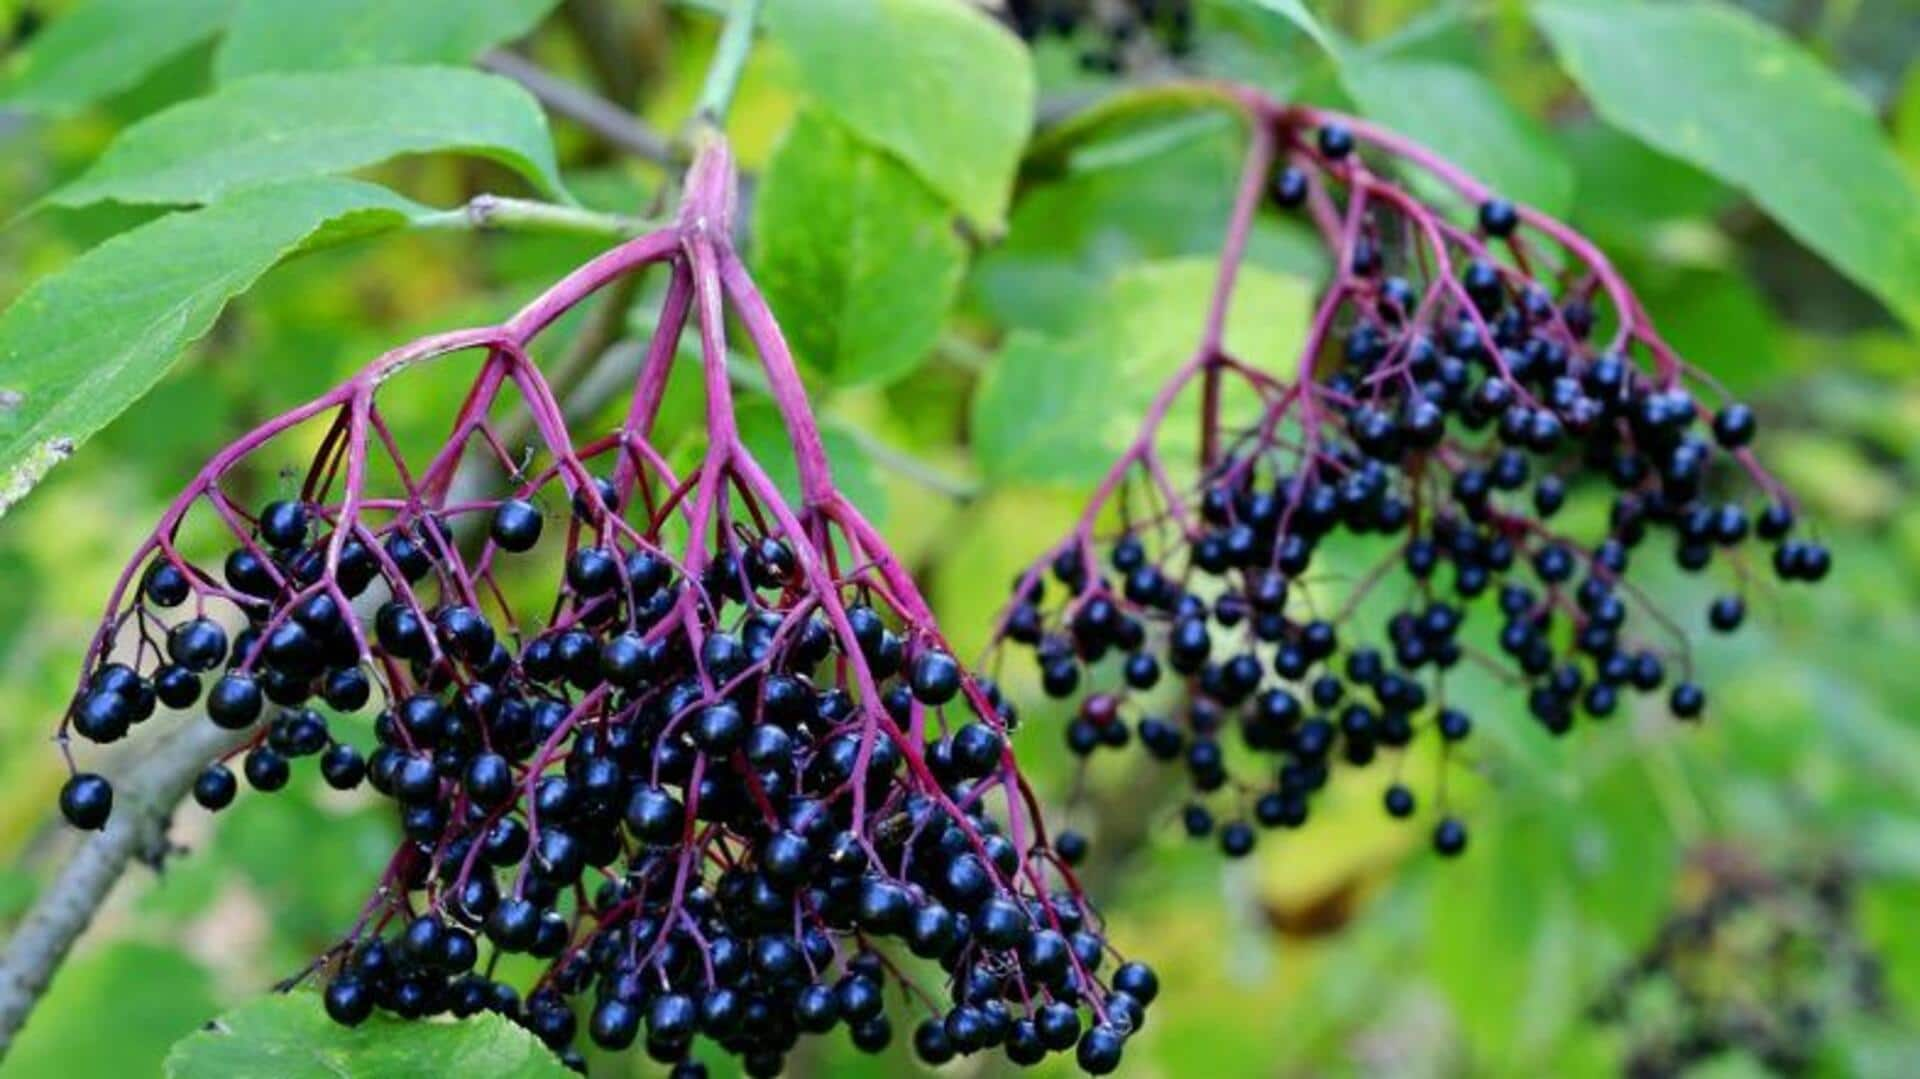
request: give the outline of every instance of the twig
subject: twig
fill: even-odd
[[[507,230],[524,230],[567,233],[616,239],[631,238],[657,227],[659,223],[636,217],[610,214],[538,201],[481,194],[461,206],[415,218],[413,224],[416,228],[484,231]]]
[[[546,107],[588,129],[618,148],[635,156],[671,168],[678,167],[682,163],[668,139],[651,129],[627,111],[587,90],[552,75],[523,57],[503,50],[487,52],[480,62],[482,67],[518,82]]]
[[[695,109],[696,122],[718,126],[721,118],[725,116],[738,86],[747,56],[751,49],[754,27],[762,6],[762,0],[732,0]]]

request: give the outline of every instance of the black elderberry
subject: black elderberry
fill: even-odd
[[[1233,821],[1222,827],[1219,833],[1219,841],[1223,852],[1230,858],[1240,858],[1252,851],[1256,838],[1254,829],[1244,821]]]
[[[951,655],[937,650],[927,650],[914,658],[909,676],[914,697],[927,706],[935,707],[946,704],[958,694],[961,683],[961,668]]]
[[[358,979],[341,976],[328,985],[323,995],[324,1006],[328,1016],[336,1022],[349,1027],[356,1026],[370,1017],[375,1004],[374,996]]]
[[[1385,793],[1383,800],[1387,813],[1396,818],[1405,818],[1411,816],[1415,808],[1415,796],[1409,788],[1402,784],[1396,783],[1389,787]]]
[[[1490,237],[1503,238],[1511,235],[1519,222],[1517,210],[1511,201],[1496,197],[1487,200],[1481,204],[1478,210],[1478,218],[1481,229]]]
[[[1459,855],[1465,850],[1468,840],[1468,834],[1465,825],[1456,818],[1448,817],[1441,820],[1436,826],[1433,833],[1433,847],[1439,854],[1450,857]]]
[[[310,519],[306,507],[298,502],[281,500],[270,503],[261,510],[258,524],[261,538],[270,546],[284,551],[299,547],[305,541]]]
[[[184,602],[191,593],[191,582],[187,574],[177,565],[169,561],[156,561],[147,571],[143,580],[143,592],[150,601],[163,608],[173,608]]]
[[[1693,682],[1680,682],[1673,687],[1669,695],[1669,709],[1678,718],[1696,718],[1703,712],[1706,702],[1705,692]]]
[[[174,662],[191,671],[204,672],[219,666],[226,658],[228,643],[226,633],[217,623],[205,618],[197,618],[177,625],[169,631],[167,646],[169,656]]]
[[[85,830],[98,830],[105,827],[113,806],[113,788],[105,778],[93,773],[81,772],[73,775],[63,786],[58,800],[62,814],[72,826]]]
[[[523,499],[510,499],[500,503],[495,509],[489,528],[490,537],[497,546],[508,552],[519,553],[531,550],[538,543],[544,524],[542,514],[532,503]]]
[[[1317,142],[1320,152],[1329,159],[1338,160],[1350,154],[1355,146],[1352,131],[1343,124],[1330,123],[1322,126],[1317,133]]]
[[[216,763],[203,770],[194,783],[192,793],[197,804],[210,811],[216,811],[224,808],[232,802],[237,793],[237,782],[232,772],[223,765]]]
[[[254,789],[265,792],[277,791],[285,786],[290,777],[290,769],[286,758],[268,746],[259,746],[249,752],[244,759],[244,771],[249,783]]]
[[[1123,1048],[1123,1036],[1111,1027],[1101,1025],[1090,1028],[1081,1038],[1076,1049],[1076,1060],[1082,1070],[1091,1075],[1106,1075],[1117,1069],[1121,1060]]]

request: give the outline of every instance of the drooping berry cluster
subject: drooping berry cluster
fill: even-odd
[[[1476,722],[1446,691],[1463,663],[1511,687],[1515,708],[1555,735],[1616,713],[1629,695],[1663,692],[1674,716],[1701,716],[1707,697],[1692,675],[1687,631],[1632,579],[1631,563],[1668,557],[1689,573],[1720,567],[1736,586],[1714,600],[1701,621],[1723,633],[1741,625],[1755,574],[1753,540],[1772,546],[1759,557],[1784,581],[1819,581],[1830,569],[1826,548],[1796,536],[1792,501],[1753,459],[1754,411],[1722,397],[1660,339],[1631,291],[1591,243],[1559,222],[1503,199],[1417,145],[1369,125],[1235,91],[1255,130],[1203,339],[1192,357],[1161,390],[1139,436],[1112,467],[1073,533],[1016,582],[1000,635],[1032,650],[1046,693],[1080,702],[1065,737],[1078,755],[1136,741],[1154,757],[1183,766],[1197,797],[1185,809],[1185,828],[1237,857],[1253,849],[1260,828],[1301,826],[1334,768],[1389,762],[1382,797],[1389,815],[1410,818],[1422,807],[1400,763],[1417,739],[1438,738],[1444,761]],[[1297,360],[1230,354],[1224,338],[1225,317],[1250,226],[1265,204],[1312,220],[1335,266]],[[1161,450],[1169,414],[1197,396],[1200,461],[1190,470]],[[1431,842],[1444,855],[1466,848],[1467,826],[1445,803],[1443,769]],[[1464,214],[1421,201],[1387,170],[1425,174],[1454,193]]]
[[[680,223],[596,258],[502,326],[437,336],[393,352],[335,391],[262,427],[219,455],[169,511],[121,580],[62,735],[112,743],[156,710],[204,705],[209,721],[234,731],[239,770],[257,791],[283,788],[292,762],[314,756],[333,787],[368,786],[394,803],[404,835],[358,925],[317,963],[329,1015],[356,1025],[378,1008],[406,1018],[495,1010],[517,1019],[574,1064],[579,1030],[608,1050],[634,1045],[692,1075],[699,1037],[740,1058],[749,1075],[773,1075],[801,1036],[846,1027],[855,1046],[875,1052],[893,1040],[888,993],[921,1015],[912,1042],[930,1063],[997,1047],[1022,1066],[1070,1049],[1087,1072],[1110,1072],[1158,989],[1151,970],[1116,958],[1071,873],[1055,856],[1007,741],[1014,710],[952,658],[920,594],[874,530],[834,487],[804,393],[777,326],[731,248],[732,166],[719,145],[695,163]],[[623,425],[577,446],[527,347],[539,331],[607,282],[655,263],[670,271],[661,319]],[[408,367],[461,352],[483,358],[450,436],[420,468],[404,454],[378,403]],[[725,337],[729,312],[745,329],[789,430],[801,493],[794,509],[743,443],[734,422]],[[708,399],[707,451],[695,473],[679,477],[648,441],[691,312]],[[326,430],[300,491],[249,516],[230,501],[222,479],[309,422]],[[112,788],[84,771],[61,794],[67,818],[85,829],[105,826]],[[208,513],[230,545],[217,569],[181,549],[189,512]],[[209,810],[232,803],[240,784],[225,760],[208,766],[193,794]],[[365,758],[333,730],[367,710],[377,747]],[[531,985],[496,976],[496,961],[512,953],[542,960]],[[500,432],[519,413],[531,417],[535,445],[522,457]],[[462,493],[461,463],[494,477],[497,494]],[[545,587],[552,602],[532,611],[512,598]]]

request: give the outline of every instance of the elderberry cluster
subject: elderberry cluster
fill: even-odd
[[[1186,55],[1193,45],[1194,11],[1192,0],[1006,0],[1002,16],[1020,37],[1031,42],[1050,36],[1084,42],[1085,46],[1079,57],[1082,68],[1099,72],[1119,72],[1127,67],[1129,57],[1148,40],[1175,58]]]
[[[1464,664],[1509,685],[1515,708],[1553,736],[1617,713],[1632,694],[1661,694],[1675,717],[1702,716],[1707,694],[1692,677],[1687,630],[1632,580],[1633,563],[1665,557],[1690,574],[1720,566],[1735,584],[1698,616],[1713,631],[1741,626],[1757,560],[1784,581],[1820,581],[1831,567],[1827,548],[1797,535],[1791,501],[1754,461],[1755,413],[1741,402],[1709,404],[1608,267],[1586,263],[1588,248],[1559,224],[1484,195],[1471,225],[1456,225],[1362,162],[1354,129],[1329,121],[1308,132],[1287,112],[1267,134],[1281,159],[1263,176],[1267,204],[1316,217],[1338,262],[1305,351],[1289,372],[1205,346],[1175,382],[1212,380],[1251,397],[1250,423],[1204,414],[1208,437],[1192,486],[1178,489],[1154,445],[1154,420],[1114,470],[1073,536],[1016,581],[1001,635],[1031,650],[1046,694],[1080,702],[1064,736],[1079,756],[1137,742],[1151,757],[1182,767],[1193,791],[1184,826],[1236,858],[1254,849],[1260,829],[1301,827],[1335,769],[1387,763],[1382,805],[1396,819],[1421,809],[1401,760],[1420,739],[1438,739],[1445,760],[1480,721],[1446,692]],[[1430,839],[1442,855],[1467,847],[1466,823],[1446,805],[1442,778]],[[1120,525],[1096,535],[1103,512]]]
[[[1890,1013],[1883,961],[1861,934],[1857,870],[1838,861],[1820,860],[1771,871],[1731,848],[1706,848],[1695,853],[1685,871],[1691,897],[1662,920],[1651,942],[1622,966],[1588,1008],[1590,1019],[1617,1032],[1624,1043],[1622,1074],[1649,1077],[1680,1075],[1722,1057],[1746,1056],[1778,1075],[1815,1074],[1825,1044],[1840,1031]],[[1768,971],[1761,979],[1726,978],[1726,971]]]
[[[424,339],[226,450],[175,503],[121,581],[61,737],[113,743],[157,710],[201,707],[236,747],[201,773],[192,796],[210,811],[231,805],[241,786],[278,791],[298,761],[314,756],[327,783],[389,799],[403,836],[357,924],[315,964],[329,1016],[353,1026],[379,1009],[407,1019],[493,1010],[520,1022],[575,1067],[581,1035],[609,1051],[635,1046],[690,1076],[702,1042],[738,1058],[749,1075],[775,1075],[800,1038],[844,1028],[855,1047],[875,1053],[894,1040],[892,1014],[914,1013],[913,1046],[930,1063],[995,1049],[1020,1066],[1068,1051],[1088,1073],[1112,1072],[1158,988],[1148,967],[1120,961],[1046,833],[1008,745],[1014,709],[951,656],[911,580],[831,480],[789,356],[764,304],[713,229],[732,208],[724,146],[695,163],[684,227],[647,236],[590,263],[502,327]],[[673,275],[657,340],[622,427],[576,446],[524,342],[614,272],[663,263]],[[731,426],[722,303],[734,304],[788,413],[806,504],[793,510]],[[403,455],[374,398],[402,367],[469,349],[486,355],[448,439],[424,465]],[[684,480],[647,441],[682,330],[697,317],[711,403],[708,458]],[[299,423],[333,419],[298,495],[242,513],[221,483],[233,467]],[[84,829],[105,826],[113,793],[102,776],[78,771],[60,796],[67,818]],[[211,512],[232,545],[201,561],[181,549],[188,511]],[[539,438],[517,453],[498,432],[512,388]],[[497,467],[495,497],[459,493],[454,469],[465,457]],[[365,756],[337,732],[371,714],[372,751]]]

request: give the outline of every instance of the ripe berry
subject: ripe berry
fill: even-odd
[[[299,546],[304,542],[309,523],[309,516],[305,506],[297,502],[281,500],[270,503],[261,511],[259,519],[259,530],[261,538],[270,546],[282,550],[290,550]]]
[[[509,499],[499,504],[494,513],[490,525],[490,535],[494,543],[506,552],[520,553],[530,550],[538,543],[543,527],[543,516],[532,503],[521,499]]]
[[[321,758],[320,766],[323,777],[328,785],[338,790],[349,790],[359,785],[366,775],[366,764],[358,750],[350,744],[338,743],[329,748]]]
[[[1712,426],[1716,442],[1723,448],[1731,450],[1743,448],[1751,443],[1757,431],[1757,423],[1753,412],[1749,406],[1735,402],[1725,407],[1714,416]]]
[[[87,740],[103,744],[116,741],[125,735],[132,721],[133,709],[127,698],[118,693],[96,690],[83,697],[72,716],[72,724],[75,731]]]
[[[1219,840],[1223,852],[1230,858],[1240,858],[1251,852],[1255,842],[1255,833],[1252,827],[1243,821],[1233,821],[1221,828]]]
[[[1082,1070],[1091,1075],[1106,1075],[1118,1068],[1122,1056],[1123,1037],[1111,1027],[1100,1025],[1090,1028],[1080,1039],[1076,1052],[1076,1060]]]
[[[153,679],[155,695],[160,702],[173,709],[182,709],[192,706],[199,698],[202,686],[200,678],[184,666],[169,664],[156,671]]]
[[[1308,179],[1305,173],[1297,167],[1288,166],[1281,169],[1275,176],[1271,185],[1271,193],[1276,204],[1283,208],[1292,208],[1302,205],[1306,199],[1309,189]]]
[[[209,766],[197,777],[193,789],[193,797],[198,804],[210,811],[217,811],[231,804],[237,792],[237,782],[232,772],[223,765],[217,763]]]
[[[1387,813],[1396,818],[1406,818],[1415,811],[1415,796],[1409,788],[1402,784],[1396,783],[1389,787],[1385,793],[1383,801]]]
[[[1317,142],[1321,153],[1329,159],[1338,160],[1347,156],[1354,149],[1354,140],[1351,130],[1341,123],[1327,123],[1320,128],[1317,135]]]
[[[373,995],[357,979],[342,977],[334,980],[327,988],[323,996],[324,1006],[328,1016],[336,1022],[348,1027],[357,1026],[370,1017],[375,1003]]]
[[[249,751],[244,760],[244,771],[249,783],[254,789],[265,792],[277,791],[285,786],[290,777],[290,771],[286,758],[269,747],[261,746]]]
[[[914,657],[909,677],[914,697],[923,704],[933,708],[944,705],[956,696],[961,686],[961,668],[952,656],[937,650],[927,650]]]
[[[167,648],[170,659],[191,671],[206,671],[218,666],[227,656],[227,635],[217,623],[205,618],[197,618],[174,626],[168,633]]]
[[[1693,718],[1699,716],[1704,709],[1706,700],[1704,691],[1692,682],[1680,682],[1675,685],[1669,694],[1669,709],[1678,718]]]
[[[1457,856],[1465,850],[1468,840],[1468,834],[1465,825],[1456,818],[1446,817],[1438,823],[1433,834],[1433,844],[1436,851],[1443,856]]]
[[[147,598],[156,605],[165,608],[177,607],[191,594],[191,582],[187,575],[174,563],[162,560],[154,563],[144,576],[143,591]]]
[[[1519,221],[1517,210],[1510,201],[1498,197],[1489,199],[1481,204],[1478,211],[1478,217],[1481,229],[1490,237],[1503,238],[1511,235]]]
[[[1709,622],[1713,629],[1722,632],[1731,632],[1741,626],[1745,616],[1745,604],[1739,596],[1729,595],[1716,598],[1709,609]]]
[[[82,830],[98,830],[104,828],[111,812],[113,801],[113,788],[106,779],[96,774],[83,772],[74,774],[64,785],[59,796],[60,810],[71,825]]]

